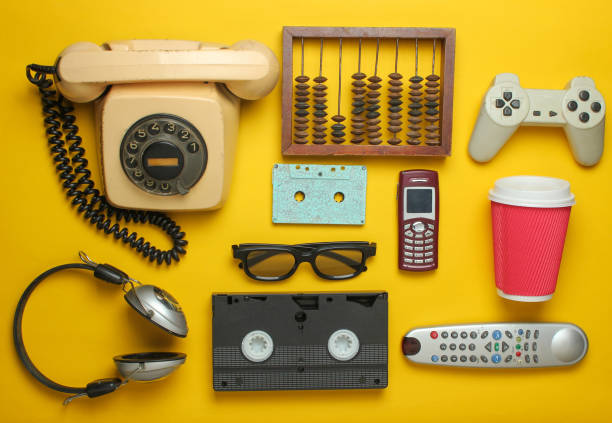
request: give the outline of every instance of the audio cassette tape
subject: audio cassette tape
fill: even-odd
[[[213,306],[213,389],[218,391],[345,389],[373,389],[386,387],[388,378],[388,294],[384,292],[364,293],[251,294],[216,294],[212,296]]]

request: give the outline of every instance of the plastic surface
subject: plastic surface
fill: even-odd
[[[503,293],[512,296],[507,299],[522,300],[526,297],[531,297],[529,301],[547,300],[555,291],[567,230],[571,207],[544,208],[524,207],[503,204],[492,201],[491,205],[493,232],[493,242],[496,286]]]
[[[496,76],[484,97],[478,118],[469,143],[469,153],[475,161],[484,162],[491,160],[521,125],[540,126],[562,126],[569,141],[572,152],[577,162],[585,166],[595,165],[600,159],[603,152],[605,119],[605,102],[602,95],[596,88],[593,80],[588,77],[574,77],[564,90],[552,90],[522,89],[517,74],[503,73]],[[575,107],[569,105],[575,103]]]
[[[575,205],[575,199],[574,194],[570,192],[570,186],[569,182],[562,179],[538,176],[511,176],[496,180],[494,186],[489,192],[489,199],[498,203],[517,206],[545,208],[564,207]]]

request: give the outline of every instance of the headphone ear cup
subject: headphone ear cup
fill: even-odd
[[[119,373],[125,378],[129,378],[129,380],[141,381],[145,382],[157,380],[165,377],[185,362],[187,356],[183,353],[171,352],[147,352],[143,353],[138,353],[115,356],[114,361]]]

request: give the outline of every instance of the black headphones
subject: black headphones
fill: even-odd
[[[123,298],[140,314],[153,323],[175,336],[186,337],[188,330],[185,317],[176,300],[167,292],[152,285],[144,285],[111,265],[94,263],[83,251],[78,253],[83,263],[64,264],[50,269],[41,274],[31,282],[22,295],[16,309],[13,326],[14,343],[19,357],[28,371],[40,382],[49,388],[72,395],[64,400],[65,405],[77,397],[87,396],[91,398],[111,393],[131,380],[140,381],[152,381],[164,377],[186,361],[186,355],[182,353],[168,352],[148,352],[115,356],[114,361],[123,379],[115,378],[97,379],[83,387],[71,387],[58,384],[45,376],[34,366],[27,353],[22,338],[22,318],[26,303],[35,288],[47,277],[62,270],[71,269],[85,269],[93,272],[94,277],[121,286],[125,294]]]

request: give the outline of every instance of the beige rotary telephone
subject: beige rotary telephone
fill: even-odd
[[[110,41],[101,46],[86,41],[70,45],[59,55],[55,66],[28,65],[26,71],[29,81],[38,87],[42,100],[46,131],[56,169],[72,205],[93,225],[127,244],[152,261],[171,263],[185,253],[186,240],[179,226],[161,211],[209,210],[221,207],[228,194],[238,131],[240,99],[255,100],[266,96],[275,87],[279,74],[279,63],[270,48],[256,41],[241,41],[229,47],[192,41],[160,40]],[[80,103],[94,101],[105,195],[95,188],[79,137],[72,106],[68,100]],[[173,248],[164,252],[119,224],[122,220],[153,224],[162,228],[173,240]]]

